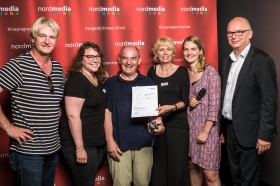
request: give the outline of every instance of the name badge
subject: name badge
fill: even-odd
[[[168,86],[168,82],[164,82],[160,84],[162,85],[160,86]]]

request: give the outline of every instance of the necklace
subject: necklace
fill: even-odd
[[[91,83],[92,84],[96,87],[98,86],[98,81],[96,80],[97,83],[93,82],[82,70],[82,73]],[[95,79],[97,78],[95,77],[94,75]]]

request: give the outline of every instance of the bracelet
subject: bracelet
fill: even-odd
[[[84,149],[85,148],[80,148],[82,149],[76,150],[76,153],[82,152]]]
[[[174,104],[175,108],[173,111],[176,111],[178,108],[176,104]]]

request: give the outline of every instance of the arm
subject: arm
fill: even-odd
[[[157,109],[159,115],[162,115],[168,112],[169,112],[182,109],[185,108],[185,103],[181,101],[177,103],[176,103],[173,105],[167,105],[159,106]]]
[[[0,106],[0,127],[6,132],[8,136],[16,140],[18,143],[20,145],[26,141],[26,140],[30,140],[34,139],[32,137],[33,132],[27,129],[20,128],[15,126],[9,121],[5,115],[2,110],[1,105]],[[0,85],[0,94],[3,90],[3,89]]]
[[[208,102],[207,107],[208,105],[207,111],[207,115],[204,128],[203,131],[200,132],[197,137],[197,141],[200,143],[206,143],[207,140],[210,132],[212,128],[216,121],[218,121],[219,118],[218,118],[220,106],[221,86],[221,81],[219,76],[215,69],[213,67],[210,69],[205,69],[210,71],[207,72],[208,77],[207,82],[208,80],[207,92],[206,96],[208,96]]]
[[[107,146],[107,150],[110,156],[114,159],[118,161],[120,160],[119,157],[119,155],[122,155],[122,152],[119,147],[115,141],[113,137],[113,129],[112,118],[112,114],[111,112],[107,107],[105,111],[105,116],[104,127],[106,139]]]
[[[261,154],[266,151],[270,149],[271,145],[271,142],[275,132],[276,119],[277,109],[277,100],[278,98],[276,76],[276,68],[273,60],[268,55],[261,64],[259,73],[258,74],[258,81],[261,97],[261,113],[259,133],[257,142],[256,147],[258,150],[258,154]]]
[[[75,144],[76,150],[76,154],[77,162],[80,163],[87,163],[87,154],[85,150],[84,151],[84,147],[82,135],[82,124],[80,116],[81,110],[84,103],[85,99],[75,97],[65,96],[65,107],[71,134]]]
[[[178,87],[177,87],[179,92],[178,93],[180,96],[180,101],[171,105],[167,105],[159,106],[157,110],[159,111],[159,115],[162,115],[168,112],[184,109],[189,103],[189,77],[187,69],[185,69],[182,73],[181,77],[183,77],[182,79],[182,83],[178,83]]]

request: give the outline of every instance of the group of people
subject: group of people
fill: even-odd
[[[10,138],[9,162],[11,167],[16,173],[17,185],[36,186],[40,185],[49,186],[54,184],[56,165],[60,147],[73,180],[74,185],[81,186],[94,185],[95,177],[106,152],[114,186],[133,185],[149,185],[153,186],[186,185],[201,186],[205,180],[207,185],[220,186],[219,172],[221,156],[221,143],[226,142],[233,185],[258,185],[264,152],[270,149],[275,132],[277,105],[277,88],[275,64],[270,56],[250,44],[253,31],[247,19],[242,17],[233,18],[228,25],[226,34],[233,51],[224,61],[220,76],[215,68],[206,62],[204,46],[198,36],[190,36],[184,39],[182,46],[183,59],[187,64],[187,68],[173,64],[177,48],[170,37],[160,37],[153,46],[154,64],[148,71],[147,76],[141,74],[138,68],[141,62],[140,50],[134,46],[125,46],[119,51],[118,61],[121,69],[115,76],[109,77],[104,64],[102,51],[96,43],[86,42],[82,44],[74,58],[65,78],[61,65],[49,56],[56,44],[60,28],[54,20],[42,17],[35,22],[30,31],[31,50],[7,62],[0,70],[0,93],[5,89],[11,92],[12,121],[9,121],[0,107],[0,125]],[[131,118],[132,100],[132,88],[138,86],[153,86],[158,86],[158,116]],[[158,125],[152,132],[146,124],[152,121]]]

